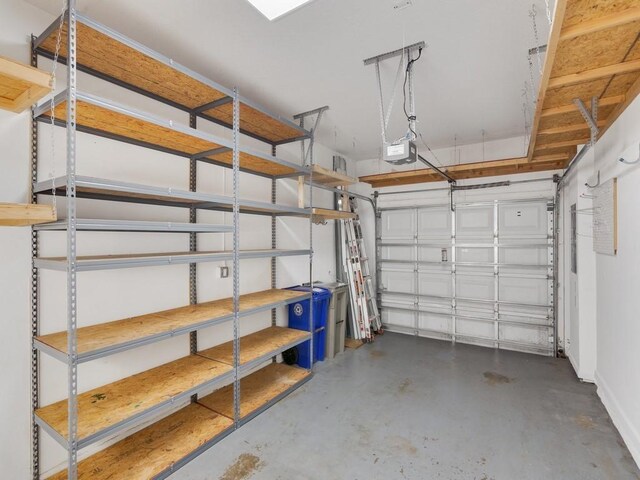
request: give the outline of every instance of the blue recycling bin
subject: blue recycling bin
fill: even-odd
[[[313,362],[323,361],[325,357],[325,349],[326,325],[329,305],[331,297],[331,292],[326,289],[318,287],[314,287],[313,292],[313,323],[314,327],[313,347],[314,353],[313,358]],[[288,326],[291,328],[305,331],[309,331],[310,324],[309,319],[310,303],[310,299],[306,299],[289,305],[289,313]],[[306,368],[310,368],[311,364],[310,359],[310,341],[307,341],[297,346],[298,354],[297,364],[301,367]],[[289,288],[291,290],[306,292],[310,292],[310,287],[306,286],[298,286]]]

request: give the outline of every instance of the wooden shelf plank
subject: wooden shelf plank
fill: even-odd
[[[85,392],[78,395],[78,438],[80,442],[107,429],[112,428],[121,422],[131,419],[152,408],[172,403],[174,398],[219,378],[223,378],[232,371],[231,365],[197,355],[191,355],[152,369]],[[68,430],[67,417],[67,399],[36,409],[36,415],[63,437],[67,438]]]
[[[304,369],[275,362],[249,375],[241,380],[240,387],[240,418],[246,418],[266,405],[271,401],[299,384],[309,377],[311,373]],[[234,414],[233,395],[233,383],[220,389],[198,400],[200,404],[216,412],[229,418],[233,418]]]
[[[340,220],[351,219],[355,218],[355,214],[350,212],[318,208],[313,208],[313,221],[316,223],[320,223],[333,220]]]
[[[51,222],[56,221],[57,217],[56,211],[51,205],[37,204],[22,204],[0,203],[0,226],[25,226]]]
[[[307,340],[310,336],[309,332],[282,327],[273,326],[242,337],[240,338],[240,364],[244,366],[261,358],[271,356],[273,352],[280,350],[293,344],[297,344]],[[232,341],[198,352],[198,354],[209,359],[224,363],[229,365],[233,365],[233,341]]]
[[[51,75],[44,71],[2,56],[0,56],[0,108],[18,113],[23,111],[32,106],[45,96],[51,91]]]
[[[358,179],[324,168],[318,165],[313,165],[312,169],[313,171],[313,183],[320,184],[332,187],[347,186],[358,183]]]
[[[556,170],[564,168],[569,157],[568,155],[544,158],[544,161],[537,161],[529,162],[526,157],[482,162],[467,163],[444,168],[447,173],[457,180],[516,174],[518,173]],[[371,184],[375,188],[442,181],[442,177],[433,170],[426,167],[426,169],[411,170],[360,177],[360,181]]]
[[[229,100],[230,90],[208,80],[173,61],[81,15],[77,15],[77,63],[79,69],[89,70],[93,74],[174,105],[185,110],[193,110],[219,100],[217,106],[204,110],[203,115],[231,129],[232,123],[232,104]],[[243,132],[270,143],[283,143],[309,134],[281,116],[270,114],[246,100],[242,100],[240,111],[240,127]],[[39,52],[50,57],[55,53],[57,29],[53,28],[37,47]],[[65,58],[67,54],[67,26],[65,21],[61,37],[60,57]]]
[[[224,434],[231,428],[233,423],[230,419],[200,405],[194,403],[176,412],[93,455],[78,463],[78,480],[148,480],[170,469],[186,457]],[[67,480],[67,472],[65,470],[50,477],[49,480]]]
[[[141,120],[130,115],[79,99],[77,103],[77,127],[79,131],[137,144],[144,147],[153,148],[177,155],[189,157],[204,152],[220,149],[220,153],[214,153],[202,157],[203,161],[209,161],[229,167],[232,163],[232,153],[218,144],[208,140],[147,121]],[[240,168],[244,171],[270,176],[291,175],[297,171],[291,167],[241,151],[240,156]],[[57,104],[54,110],[55,118],[62,122],[66,122],[66,99]],[[51,111],[45,111],[40,118],[49,120]]]
[[[79,358],[88,357],[91,353],[141,343],[146,339],[155,338],[162,339],[199,328],[203,324],[211,325],[218,319],[230,319],[233,314],[233,298],[226,298],[218,300],[163,311],[81,328],[77,332],[77,347]],[[240,295],[240,313],[245,313],[274,304],[290,303],[307,296],[307,293],[293,290],[273,289]],[[67,349],[67,331],[37,337],[37,340],[66,355]]]

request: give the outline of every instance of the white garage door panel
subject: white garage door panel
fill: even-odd
[[[447,262],[442,262],[442,249],[445,248],[446,252],[446,258],[449,259],[450,257],[450,249],[443,247],[428,247],[422,246],[418,248],[418,257],[419,261],[426,262],[436,262],[445,263]]]
[[[406,328],[413,329],[415,328],[415,314],[412,312],[390,308],[388,309],[383,309],[382,316],[383,324],[388,325],[393,325]],[[388,328],[389,330],[393,330],[392,328]]]
[[[414,210],[402,210],[398,211],[382,212],[382,227],[381,234],[384,240],[389,240],[407,238],[413,239],[416,229],[415,221],[416,217]]]
[[[543,305],[548,303],[548,281],[544,279],[515,278],[509,278],[501,281],[499,287],[499,297],[501,301],[526,304]]]
[[[493,248],[469,248],[461,247],[457,248],[456,259],[457,262],[472,262],[489,263],[493,263],[493,254],[494,256]]]
[[[452,284],[450,274],[449,272],[435,273],[423,273],[422,271],[419,275],[419,293],[422,295],[429,295],[445,297],[451,297],[453,293],[452,290]]]
[[[493,240],[494,222],[494,214],[492,206],[482,206],[478,207],[464,207],[456,209],[456,238],[459,243],[471,240],[487,241],[491,242]]]
[[[431,313],[420,313],[418,324],[420,330],[425,330],[436,333],[440,333],[447,337],[451,331],[452,321],[450,314],[444,315],[439,315]]]
[[[383,247],[380,251],[384,259],[409,262],[405,263],[383,263],[381,275],[383,320],[388,329],[430,337],[505,349],[548,355],[554,354],[553,297],[553,211],[547,198],[523,201],[494,201],[457,205],[452,213],[449,207],[413,208],[385,211],[383,215],[382,242],[410,242],[408,247]],[[387,308],[394,306],[405,310]],[[393,295],[394,291],[403,295]]]
[[[382,282],[384,290],[387,290],[391,292],[416,293],[415,276],[413,271],[400,271],[392,270],[394,271],[382,270]]]
[[[415,246],[400,246],[398,247],[394,246],[392,247],[382,247],[381,252],[381,258],[384,260],[401,260],[399,261],[414,260],[415,258]]]
[[[417,210],[418,222],[418,229],[417,233],[420,240],[433,240],[444,239],[449,240],[451,233],[451,214],[450,209],[438,207],[437,208],[421,209]]]
[[[493,276],[475,276],[458,274],[456,277],[456,296],[465,298],[494,300],[494,280]]]
[[[548,215],[546,203],[522,203],[510,205],[500,205],[498,208],[498,229],[501,238],[519,238],[546,237],[548,230]]]
[[[549,261],[548,256],[548,247],[521,247],[519,248],[504,248],[499,251],[499,262],[502,264],[513,264],[536,265],[547,265]]]
[[[456,332],[457,334],[469,337],[479,337],[482,339],[494,339],[494,326],[493,322],[468,319],[464,318],[457,318],[456,327]]]

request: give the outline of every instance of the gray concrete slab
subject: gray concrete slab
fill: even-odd
[[[387,333],[373,344],[347,351],[335,359],[318,364],[315,376],[310,382],[202,455],[172,476],[171,480],[290,480],[392,480],[419,480],[432,479],[455,480],[639,480],[640,473],[599,399],[594,386],[578,382],[568,361],[510,352]]]

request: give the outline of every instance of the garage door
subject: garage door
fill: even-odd
[[[555,334],[553,308],[553,199],[531,199],[512,201],[495,201],[421,207],[381,209],[378,249],[378,283],[383,322],[387,330],[486,346],[549,355],[555,355]]]

